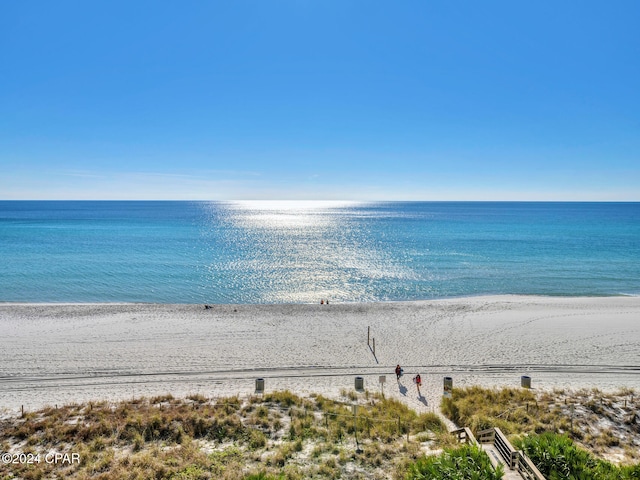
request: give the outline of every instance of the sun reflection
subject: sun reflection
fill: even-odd
[[[234,222],[249,227],[275,229],[318,228],[323,228],[334,226],[336,220],[340,218],[341,211],[348,212],[350,208],[364,204],[358,202],[336,201],[266,201],[243,201],[227,202],[226,206],[234,213]]]
[[[262,211],[277,210],[283,211],[302,210],[308,211],[330,209],[346,208],[365,205],[367,203],[354,201],[308,200],[249,200],[245,201],[235,201],[223,202],[231,208],[250,210],[258,210]]]
[[[213,278],[228,279],[231,272],[233,286],[228,284],[223,287],[236,289],[262,302],[316,303],[321,297],[337,301],[358,301],[375,299],[375,283],[412,276],[412,271],[400,265],[380,247],[376,236],[358,220],[365,204],[358,202],[315,201],[238,201],[212,204],[211,208],[216,211],[216,221],[212,223],[212,228],[219,228],[220,221],[227,226],[218,231],[224,242],[223,251],[234,252],[223,262],[211,263]],[[216,275],[215,269],[223,270],[220,275]]]

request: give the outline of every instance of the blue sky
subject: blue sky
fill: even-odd
[[[595,2],[441,1],[394,2],[333,0],[180,2],[141,1],[56,1],[0,2],[0,199],[207,199],[480,200],[640,200],[640,1]]]

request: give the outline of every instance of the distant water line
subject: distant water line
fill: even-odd
[[[312,303],[324,297],[339,302],[415,300],[491,294],[526,294],[571,296],[640,294],[640,203],[412,202],[182,202],[0,201],[0,302]]]

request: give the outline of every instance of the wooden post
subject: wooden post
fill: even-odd
[[[370,326],[368,326],[367,343],[368,347],[370,344]]]
[[[362,453],[362,451],[359,446],[359,443],[357,433],[357,404],[353,404],[354,424],[354,434],[356,445],[356,453]]]
[[[24,417],[24,405],[21,405],[21,417]]]
[[[353,409],[354,417],[354,434],[356,442],[356,445],[358,445],[357,432],[357,407]]]
[[[571,433],[572,431],[573,433],[573,418],[574,410],[574,406],[572,403],[571,408],[570,426]]]

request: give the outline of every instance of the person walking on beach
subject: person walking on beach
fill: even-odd
[[[400,366],[399,364],[398,364],[395,369],[395,373],[397,377],[397,378],[398,383],[401,376],[402,376],[403,370]]]
[[[415,383],[417,388],[418,394],[420,397],[422,396],[420,391],[421,383],[421,377],[419,373],[414,377],[414,379]]]

